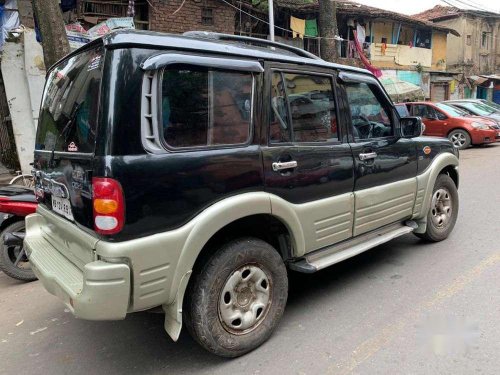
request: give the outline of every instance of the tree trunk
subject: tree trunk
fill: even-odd
[[[319,33],[321,38],[320,43],[321,56],[325,61],[335,62],[337,59],[337,43],[340,43],[333,39],[338,34],[337,30],[336,7],[336,2],[332,0],[319,0]]]
[[[69,43],[67,38],[62,14],[58,0],[32,0],[33,9],[38,25],[41,34],[44,58],[45,65],[47,69],[60,59],[70,52]]]

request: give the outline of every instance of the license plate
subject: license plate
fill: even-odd
[[[70,203],[68,199],[61,198],[52,196],[52,207],[54,211],[55,212],[63,216],[72,221],[74,221],[74,218],[72,212]]]

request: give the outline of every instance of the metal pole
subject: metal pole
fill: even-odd
[[[275,41],[274,28],[274,17],[273,0],[268,0],[269,24],[269,30],[270,40],[274,42]]]

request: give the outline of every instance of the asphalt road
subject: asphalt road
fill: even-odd
[[[142,313],[117,322],[93,322],[74,319],[56,298],[46,293],[39,282],[22,284],[0,273],[0,374],[176,374],[187,373],[216,374],[491,374],[500,373],[500,188],[500,144],[470,149],[461,153],[460,213],[454,232],[448,240],[437,244],[425,244],[412,235],[405,236],[314,275],[292,274],[288,304],[282,323],[268,342],[250,354],[234,360],[221,359],[204,352],[184,331],[178,343],[173,343],[162,329],[162,315]]]

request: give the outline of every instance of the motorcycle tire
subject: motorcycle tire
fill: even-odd
[[[23,249],[19,249],[19,246],[8,246],[3,243],[4,234],[14,232],[25,232],[25,222],[22,220],[9,225],[0,234],[0,270],[4,272],[7,275],[18,280],[25,281],[33,281],[37,279],[30,266],[29,261]]]

